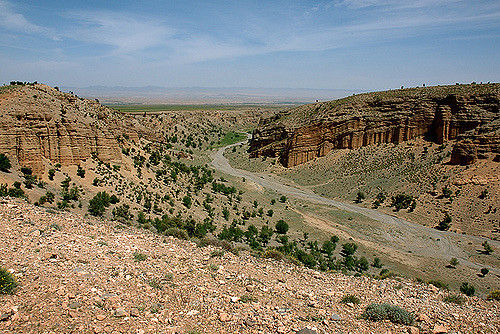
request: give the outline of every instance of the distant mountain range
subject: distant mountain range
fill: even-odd
[[[103,103],[199,103],[309,103],[317,100],[321,101],[330,100],[350,95],[361,92],[357,90],[340,89],[275,88],[262,88],[240,87],[231,88],[223,87],[219,88],[207,87],[187,87],[169,88],[157,86],[135,87],[109,86],[90,86],[88,87],[60,87],[65,91],[71,91],[75,94],[87,98],[97,98]]]

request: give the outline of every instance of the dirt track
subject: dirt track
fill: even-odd
[[[338,226],[344,231],[350,234],[353,238],[369,247],[377,246],[378,249],[390,255],[394,258],[405,258],[411,262],[411,258],[420,257],[431,259],[448,261],[453,257],[457,258],[461,264],[477,270],[485,267],[489,268],[491,273],[500,275],[500,269],[469,260],[475,254],[471,247],[461,247],[471,242],[479,245],[485,240],[496,249],[500,248],[500,242],[480,237],[458,234],[446,231],[440,231],[420,225],[374,210],[340,202],[320,196],[309,191],[283,184],[271,176],[233,168],[224,154],[226,149],[245,142],[241,142],[221,148],[212,154],[212,166],[218,170],[236,177],[240,177],[282,194],[322,205],[326,205],[350,212],[361,214],[373,220],[369,229],[360,230],[347,225]],[[328,229],[328,222],[315,216],[318,228]]]

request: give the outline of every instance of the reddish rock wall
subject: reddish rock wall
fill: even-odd
[[[341,103],[336,101],[305,106],[288,112],[270,124],[260,127],[254,132],[250,149],[252,158],[262,155],[280,156],[280,160],[285,167],[292,167],[325,155],[332,150],[345,148],[354,149],[363,146],[381,143],[400,143],[422,135],[438,143],[456,139],[463,140],[468,139],[475,147],[477,152],[482,153],[493,152],[500,153],[500,137],[497,127],[487,125],[494,124],[499,118],[499,84],[492,84],[493,91],[482,94],[441,94],[437,96],[421,93],[427,91],[423,88],[416,94],[394,94],[386,98],[380,98],[380,94],[365,94],[362,99],[354,97],[344,99]],[[470,158],[471,149],[462,149],[456,148],[451,163],[472,163],[477,158]],[[288,121],[298,114],[308,116],[295,123]]]
[[[16,157],[21,166],[31,167],[34,173],[40,176],[44,171],[43,159],[66,166],[77,165],[82,161],[90,158],[92,152],[96,153],[99,159],[105,162],[121,160],[121,149],[119,141],[124,135],[131,140],[138,140],[138,131],[132,121],[94,101],[78,98],[70,94],[60,92],[50,87],[43,85],[22,86],[5,89],[0,96],[0,110],[2,114],[0,121],[0,152],[12,157]]]

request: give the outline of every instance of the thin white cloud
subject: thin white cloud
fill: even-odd
[[[78,26],[65,35],[66,37],[87,43],[102,44],[110,46],[115,49],[113,54],[127,54],[153,47],[161,46],[165,41],[175,33],[175,30],[154,19],[137,17],[129,14],[125,14],[114,12],[73,12],[68,16],[76,21]]]
[[[391,10],[405,8],[437,7],[454,3],[463,2],[463,0],[338,0],[332,2],[333,5],[349,7],[357,9],[369,7],[383,7],[390,6]]]
[[[10,3],[4,0],[0,0],[0,26],[7,30],[35,34],[42,34],[46,36],[55,40],[60,38],[49,29],[45,27],[35,24],[31,22],[23,15],[15,11]]]

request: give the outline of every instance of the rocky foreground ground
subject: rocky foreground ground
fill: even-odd
[[[500,303],[465,296],[465,304],[459,305],[442,301],[448,293],[431,286],[400,278],[377,281],[366,277],[351,277],[338,273],[322,273],[274,260],[256,258],[246,251],[236,255],[212,246],[199,247],[194,243],[161,236],[149,231],[121,225],[115,222],[96,220],[65,212],[55,212],[19,201],[4,198],[0,204],[0,265],[10,270],[17,278],[19,286],[13,295],[0,295],[0,333],[284,333],[500,333]],[[372,322],[361,317],[366,306],[372,303],[391,303],[414,313],[417,319],[412,326],[400,325],[387,321]],[[342,303],[341,299],[349,293],[360,298],[361,304]]]

